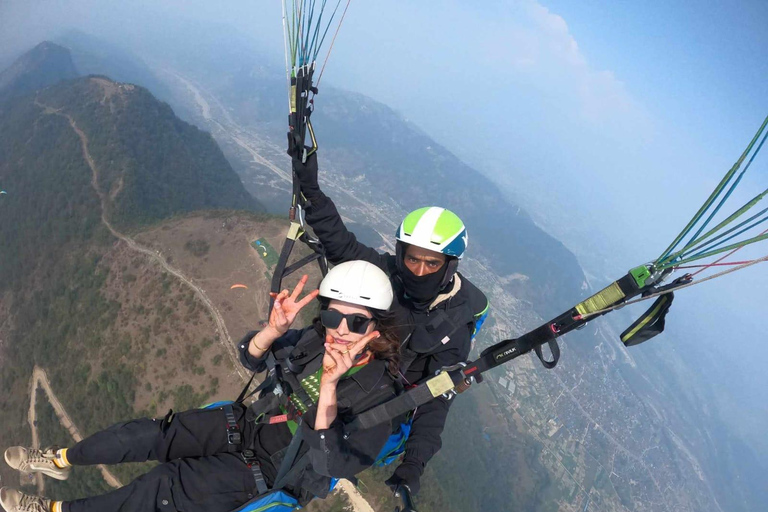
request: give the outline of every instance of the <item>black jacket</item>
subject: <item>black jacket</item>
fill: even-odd
[[[328,430],[317,430],[313,428],[317,407],[311,407],[302,417],[302,427],[305,444],[299,455],[308,454],[309,465],[291,486],[296,494],[302,494],[299,489],[321,498],[327,495],[331,478],[342,478],[353,479],[355,475],[371,466],[392,432],[391,424],[383,424],[370,429],[347,433],[344,428],[358,414],[393,398],[397,392],[395,379],[388,373],[386,361],[373,359],[355,374],[340,380],[337,386],[338,415]],[[272,345],[271,350],[278,362],[285,361],[281,366],[283,373],[290,374],[283,384],[288,386],[316,373],[321,368],[324,351],[324,337],[315,327],[311,326],[300,330],[290,330]],[[251,430],[250,443],[262,463],[268,482],[272,479],[292,438],[285,422],[274,425],[261,425]],[[238,345],[241,363],[250,371],[261,372],[266,369],[266,357],[254,358],[248,351],[250,340],[258,331],[254,331],[247,334]],[[280,414],[280,410],[272,410],[275,414]],[[289,364],[295,373],[288,371]]]
[[[397,316],[397,323],[404,326],[401,335],[404,374],[409,383],[415,384],[446,366],[451,366],[467,360],[471,349],[473,338],[488,313],[488,301],[485,295],[467,279],[457,273],[451,284],[427,307],[411,303],[404,295],[398,274],[395,256],[387,253],[381,254],[374,249],[358,242],[354,234],[347,230],[333,202],[321,193],[312,199],[312,203],[307,210],[306,220],[322,243],[328,260],[334,264],[352,260],[364,260],[375,264],[384,270],[391,278],[396,298],[393,308]],[[403,465],[411,466],[421,475],[426,464],[441,447],[441,436],[451,402],[439,397],[418,409],[406,447]]]

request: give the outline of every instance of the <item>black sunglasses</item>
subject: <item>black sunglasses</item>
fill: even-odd
[[[358,314],[353,314],[345,315],[335,310],[320,310],[320,317],[322,325],[327,328],[336,329],[340,326],[342,320],[346,319],[347,326],[350,332],[357,334],[365,334],[368,326],[374,319]]]

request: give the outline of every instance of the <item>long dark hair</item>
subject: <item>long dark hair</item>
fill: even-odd
[[[386,311],[370,308],[366,308],[371,314],[375,322],[375,329],[381,334],[378,338],[373,340],[368,343],[368,348],[375,358],[381,360],[386,361],[388,370],[391,375],[396,377],[399,373],[400,357],[400,341],[394,313],[391,311]],[[318,315],[313,321],[313,325],[318,332],[325,337],[325,330]],[[330,303],[330,300],[320,296],[321,305],[321,309],[327,309]]]
[[[394,376],[398,376],[400,361],[400,341],[394,313],[391,311],[385,311],[368,308],[376,322],[375,328],[380,333],[379,337],[369,342],[368,346],[376,359],[384,360],[388,362],[388,372]]]

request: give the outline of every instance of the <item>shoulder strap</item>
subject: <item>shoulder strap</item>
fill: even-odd
[[[451,377],[445,372],[437,376],[384,403],[358,415],[345,428],[346,432],[351,432],[368,429],[382,423],[389,422],[447,392],[454,387]]]
[[[299,462],[305,457],[300,458],[297,462],[297,456],[303,440],[303,431],[300,419],[297,421],[299,427],[293,437],[288,447],[277,474],[273,485],[273,489],[280,489],[288,483],[290,476],[295,473],[290,470],[300,466]]]
[[[257,372],[253,372],[248,382],[242,390],[235,401],[237,403],[242,403],[248,398],[260,392],[274,387],[277,382],[276,369],[276,360],[273,352],[270,350],[267,354],[265,362],[267,369],[267,375],[264,380],[253,390],[249,393],[248,391],[254,380]]]

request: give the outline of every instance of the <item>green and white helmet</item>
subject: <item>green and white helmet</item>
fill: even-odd
[[[396,239],[401,242],[442,253],[448,256],[461,259],[466,249],[468,242],[467,232],[464,224],[458,216],[449,210],[438,207],[424,207],[409,213],[404,219],[396,233]]]

